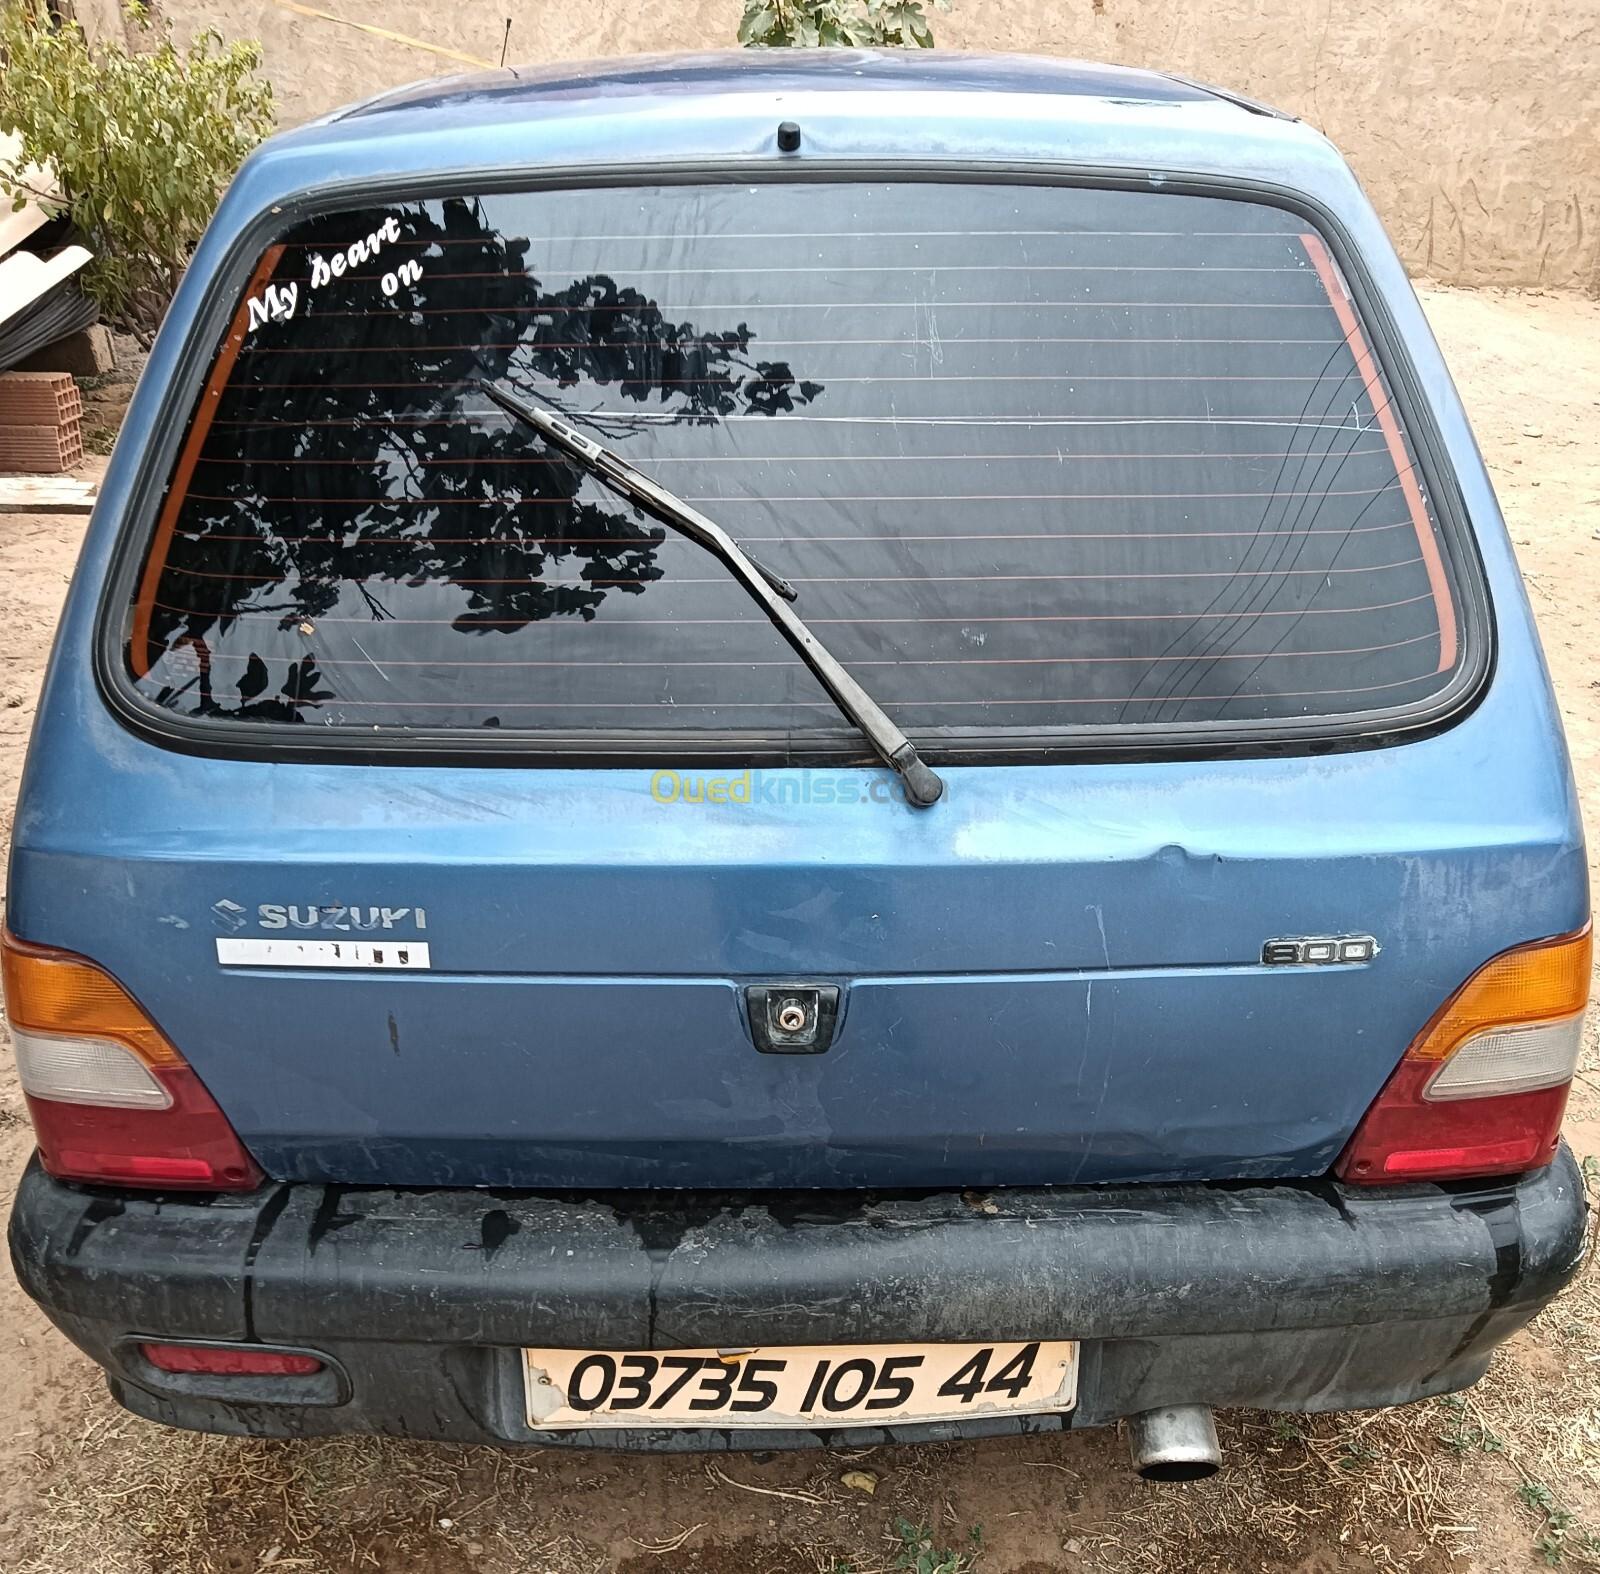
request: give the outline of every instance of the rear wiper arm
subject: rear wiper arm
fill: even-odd
[[[721,527],[673,495],[622,458],[543,409],[527,404],[497,383],[482,382],[482,390],[499,408],[529,427],[592,476],[655,519],[693,541],[720,559],[756,602],[821,683],[841,713],[859,729],[883,761],[901,776],[908,800],[916,807],[930,807],[943,795],[942,779],[920,759],[915,746],[788,606],[797,594],[789,582],[759,563]]]

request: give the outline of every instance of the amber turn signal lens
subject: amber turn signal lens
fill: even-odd
[[[113,977],[85,957],[24,942],[7,932],[0,939],[6,1010],[12,1027],[18,1067],[44,1169],[62,1180],[163,1189],[248,1190],[259,1184],[263,1176],[207,1088],[153,1020]]]
[[[7,933],[3,947],[3,977],[6,1013],[15,1030],[77,1038],[109,1039],[132,1050],[147,1066],[155,1068],[181,1066],[183,1059],[133,999],[108,973],[74,954],[28,944]]]
[[[1466,1040],[1488,1029],[1552,1021],[1573,1016],[1584,1011],[1590,986],[1592,957],[1592,927],[1587,924],[1581,932],[1509,951],[1490,960],[1453,995],[1406,1053],[1409,1060],[1442,1061],[1454,1053]]]

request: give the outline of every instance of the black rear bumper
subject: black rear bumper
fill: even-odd
[[[522,1420],[520,1346],[635,1349],[1060,1338],[1083,1340],[1079,1409],[1072,1415],[846,1434],[856,1443],[1091,1425],[1176,1402],[1310,1411],[1386,1405],[1459,1388],[1479,1378],[1494,1346],[1530,1319],[1578,1270],[1587,1217],[1580,1172],[1565,1147],[1549,1169],[1512,1183],[1367,1191],[1327,1183],[1118,1187],[918,1196],[623,1194],[595,1197],[271,1185],[246,1197],[200,1200],[82,1191],[28,1169],[10,1223],[17,1277],[68,1335],[109,1370],[115,1396],[138,1413],[184,1427],[279,1436],[366,1430],[445,1439],[618,1447],[769,1447],[825,1442],[846,1433],[530,1432]],[[159,1374],[136,1354],[133,1338],[252,1341],[321,1353],[333,1372],[316,1380],[213,1378]]]

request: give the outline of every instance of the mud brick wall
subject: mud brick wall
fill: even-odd
[[[1600,2],[1583,0],[1196,0],[954,0],[950,12],[932,16],[942,47],[1050,53],[1172,70],[1233,88],[1306,118],[1333,138],[1350,157],[1412,271],[1447,283],[1570,286],[1600,294]],[[506,16],[512,17],[510,56],[515,63],[733,44],[739,0],[507,0],[500,5],[401,0],[318,0],[318,8],[490,60],[498,59]],[[285,124],[311,118],[340,104],[416,78],[468,69],[437,56],[291,13],[265,0],[161,0],[181,37],[204,27],[261,39]],[[90,31],[116,25],[116,0],[75,0]]]

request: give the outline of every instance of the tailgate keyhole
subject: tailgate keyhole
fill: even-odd
[[[807,1054],[824,1052],[831,1043],[837,1016],[839,996],[838,986],[814,984],[791,984],[783,985],[751,985],[745,991],[751,1034],[758,1051],[779,1054]]]

